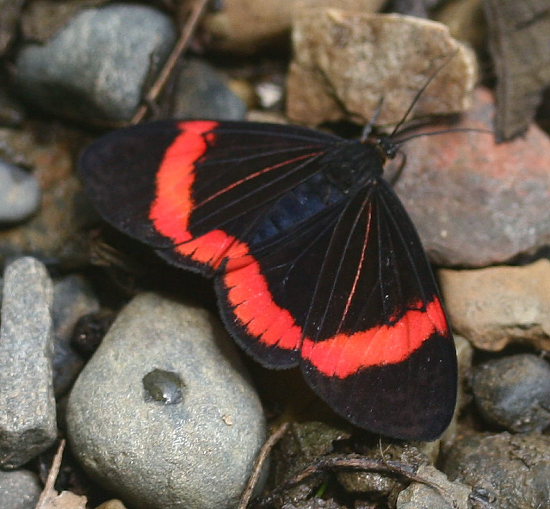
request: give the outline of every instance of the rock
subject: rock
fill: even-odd
[[[187,60],[184,67],[177,77],[177,87],[174,93],[172,101],[174,104],[169,117],[186,118],[217,119],[222,120],[244,120],[246,113],[246,104],[230,90],[223,75],[211,66],[199,60]]]
[[[0,263],[4,263],[8,259],[26,255],[30,255],[49,263],[53,263],[66,270],[89,263],[89,254],[85,226],[90,224],[96,217],[82,193],[80,184],[74,172],[74,161],[78,147],[82,146],[82,135],[73,130],[50,124],[37,122],[19,129],[0,129],[0,152],[19,165],[33,169],[33,174],[39,182],[42,193],[42,205],[36,214],[21,225],[0,229]]]
[[[315,9],[330,6],[362,12],[374,12],[383,6],[385,0],[287,0],[283,2],[279,0],[264,0],[260,2],[253,0],[225,0],[220,10],[208,13],[205,17],[204,26],[211,39],[212,48],[226,52],[233,52],[241,54],[248,54],[257,53],[267,49],[286,49],[289,43],[291,22],[294,11],[303,4]]]
[[[23,39],[44,44],[61,29],[70,22],[77,13],[85,8],[95,7],[108,2],[108,0],[73,0],[69,2],[59,2],[56,0],[35,0],[31,3],[26,5],[20,20],[20,28]]]
[[[416,475],[434,484],[433,485],[416,482],[411,483],[407,488],[401,491],[397,499],[396,509],[417,509],[421,508],[438,509],[468,509],[471,507],[469,503],[469,496],[471,492],[471,488],[459,482],[450,482],[444,474],[432,466],[428,465],[421,465],[417,470]],[[433,486],[437,486],[437,491]]]
[[[126,507],[120,500],[116,499],[112,499],[103,503],[96,507],[96,509],[126,509]]]
[[[534,355],[528,354],[520,354],[489,361],[475,368],[472,380],[472,387],[477,407],[484,418],[489,422],[513,432],[520,432],[543,431],[550,426],[550,367],[545,360]]]
[[[71,346],[73,328],[81,316],[99,311],[99,304],[90,286],[84,278],[76,274],[66,276],[55,282],[54,289],[54,296],[52,312],[54,329],[54,356],[53,360],[54,378],[54,387],[56,396],[64,394],[76,378],[83,365],[83,359]]]
[[[442,3],[434,14],[434,20],[442,23],[448,26],[451,34],[455,38],[470,45],[478,50],[485,51],[487,32],[487,25],[483,10],[483,0],[463,0],[459,2]]]
[[[0,55],[3,55],[10,45],[17,32],[17,24],[21,14],[25,1],[26,0],[0,0],[0,12],[3,14],[0,17]]]
[[[450,36],[447,27],[439,23],[412,17],[387,14],[369,14],[329,9],[312,11],[304,8],[295,16],[293,28],[294,59],[291,63],[287,87],[287,114],[294,121],[311,125],[330,121],[351,120],[366,124],[374,115],[383,97],[384,102],[378,120],[379,124],[398,123],[414,100],[416,94],[433,75],[433,80],[414,106],[412,114],[420,116],[466,111],[470,104],[470,96],[476,79],[476,64],[472,53]],[[445,63],[435,76],[434,72]]]
[[[441,266],[479,267],[503,263],[523,253],[534,253],[550,243],[550,173],[550,138],[534,124],[524,137],[505,144],[496,144],[492,135],[478,132],[452,132],[436,136],[422,136],[410,141],[401,147],[406,154],[406,165],[394,187],[412,218],[417,228],[432,261]],[[490,91],[479,87],[474,95],[474,106],[457,123],[436,125],[421,132],[439,131],[449,128],[471,128],[491,130],[494,113],[494,101]],[[394,163],[399,166],[402,160],[397,156]]]
[[[46,112],[87,123],[108,123],[129,121],[139,105],[146,82],[160,69],[175,41],[175,30],[170,18],[153,8],[140,5],[112,4],[102,8],[81,10],[60,32],[43,46],[28,44],[18,54],[16,60],[17,87],[24,98]]]
[[[37,476],[28,470],[0,471],[0,506],[3,509],[34,509],[36,505],[41,492],[42,488]]]
[[[55,404],[52,379],[52,321],[50,313],[52,302],[52,283],[43,265],[35,259],[29,257],[17,259],[5,269],[0,331],[0,408],[4,409],[0,414],[0,464],[2,468],[13,469],[25,463],[49,447],[55,439],[57,434]]]
[[[131,507],[188,508],[234,507],[248,478],[254,459],[264,439],[265,427],[261,405],[243,371],[235,351],[233,342],[210,314],[152,294],[143,294],[138,296],[122,311],[92,358],[81,373],[71,393],[67,410],[68,434],[74,453],[91,476],[113,491]],[[156,370],[167,374],[162,380],[149,374]],[[172,394],[180,393],[180,398],[162,398],[166,391]]]
[[[459,439],[450,450],[443,466],[443,470],[449,478],[458,480],[472,487],[476,493],[483,494],[488,503],[496,509],[529,509],[547,506],[550,499],[550,437],[538,434],[526,434],[513,436],[507,433],[502,433],[496,435],[476,434]]]
[[[476,347],[484,350],[499,351],[510,343],[530,344],[537,349],[546,350],[550,349],[550,261],[543,259],[529,265],[514,267],[492,267],[475,270],[439,270],[439,276],[447,311],[454,329],[473,343]]]
[[[40,205],[41,197],[41,193],[39,183],[33,175],[19,168],[4,161],[0,160],[0,223],[9,223],[20,222],[36,212]]]

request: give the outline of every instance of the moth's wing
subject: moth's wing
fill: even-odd
[[[331,235],[331,241],[325,253],[309,315],[304,326],[304,342],[302,346],[303,370],[307,381],[335,410],[357,425],[382,434],[404,439],[431,440],[439,436],[449,424],[455,407],[457,376],[456,356],[454,344],[431,269],[414,226],[395,193],[384,180],[380,179],[356,195],[342,214]]]
[[[414,227],[396,196],[386,183],[380,180],[366,186],[346,203],[330,208],[294,230],[285,233],[279,241],[252,251],[239,264],[236,258],[216,280],[224,320],[245,350],[269,367],[283,367],[301,363],[308,384],[336,411],[358,426],[393,437],[428,440],[440,435],[448,424],[454,409],[456,389],[456,361],[453,342],[432,274]]]
[[[89,197],[104,219],[123,232],[155,248],[162,257],[175,264],[209,273],[215,271],[228,256],[242,253],[238,240],[253,228],[269,205],[316,171],[315,161],[339,138],[301,127],[245,122],[187,121],[160,121],[115,131],[93,142],[80,158],[80,173]]]

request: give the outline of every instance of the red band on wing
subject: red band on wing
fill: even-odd
[[[219,124],[213,121],[181,122],[178,126],[182,131],[166,152],[157,175],[156,199],[151,207],[150,218],[159,233],[171,239],[176,245],[175,249],[181,254],[199,262],[216,266],[230,249],[233,256],[242,256],[248,251],[247,247],[240,243],[235,244],[235,239],[221,230],[215,230],[194,240],[189,229],[189,221],[195,205],[192,194],[192,187],[196,177],[195,167],[198,160],[206,153],[208,146],[205,137],[212,142],[216,139],[211,133]]]
[[[322,373],[328,376],[335,376],[342,378],[355,374],[360,369],[372,366],[390,364],[402,362],[416,350],[434,333],[446,334],[448,329],[446,319],[440,301],[436,298],[424,311],[416,310],[409,310],[394,326],[384,325],[350,335],[339,334],[327,340],[316,342],[306,338],[302,346],[302,357],[309,361]]]
[[[290,312],[275,303],[269,289],[267,281],[262,274],[260,265],[253,257],[247,256],[248,263],[233,270],[228,270],[224,277],[224,282],[228,290],[228,300],[235,314],[250,335],[255,337],[266,346],[276,347],[291,350],[299,349],[302,339],[302,330],[295,322]],[[233,260],[230,265],[235,266],[238,260]]]

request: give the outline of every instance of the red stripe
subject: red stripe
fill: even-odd
[[[323,374],[343,378],[354,374],[360,369],[379,365],[394,364],[404,361],[426,341],[433,333],[446,334],[448,330],[447,322],[440,302],[437,298],[428,305],[425,311],[413,310],[408,311],[397,323],[391,326],[385,325],[349,335],[345,334],[339,334],[327,340],[315,342],[308,338],[304,340],[302,347],[302,357],[309,361]]]

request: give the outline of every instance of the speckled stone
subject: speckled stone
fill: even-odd
[[[213,314],[152,294],[140,294],[122,311],[97,350],[80,375],[71,393],[67,410],[68,432],[73,451],[90,475],[110,489],[128,505],[139,508],[190,509],[233,508],[243,489],[256,455],[264,439],[265,427],[262,408],[237,356],[234,343]],[[178,397],[164,398],[162,394],[172,394]]]

